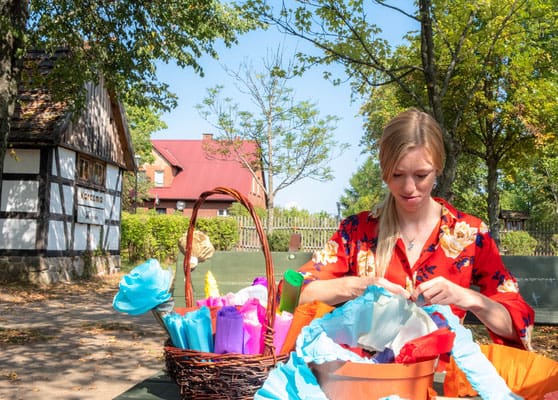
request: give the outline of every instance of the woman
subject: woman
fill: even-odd
[[[379,157],[383,178],[390,192],[377,210],[363,212],[345,219],[324,249],[314,254],[313,259],[299,269],[305,277],[305,284],[300,299],[300,304],[318,300],[334,306],[361,295],[368,285],[379,285],[396,294],[402,294],[413,300],[433,304],[450,305],[455,314],[463,319],[467,311],[471,312],[488,328],[494,342],[531,349],[531,335],[535,313],[519,294],[517,282],[503,264],[498,249],[485,224],[477,218],[460,212],[445,200],[431,197],[431,192],[443,168],[445,155],[442,133],[436,121],[426,113],[411,109],[396,116],[385,128],[379,143]],[[478,286],[478,291],[471,289],[471,285]]]

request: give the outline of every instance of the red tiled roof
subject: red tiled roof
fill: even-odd
[[[155,198],[156,194],[159,199],[196,200],[201,193],[219,186],[224,186],[233,188],[246,195],[251,191],[252,176],[248,169],[241,166],[239,162],[231,159],[227,160],[208,156],[203,147],[203,140],[151,140],[153,147],[172,165],[179,168],[170,187],[161,187],[153,188],[149,191]],[[252,142],[244,142],[245,149],[253,150],[256,145]],[[213,195],[209,200],[228,199],[227,196]]]

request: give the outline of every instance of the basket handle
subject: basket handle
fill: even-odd
[[[194,204],[188,228],[183,265],[185,280],[185,299],[186,307],[194,307],[194,302],[191,275],[190,262],[195,225],[199,209],[207,197],[217,194],[227,195],[239,201],[249,212],[254,222],[263,250],[265,261],[268,295],[266,314],[267,327],[265,327],[264,342],[264,355],[274,355],[273,336],[274,335],[273,328],[276,311],[276,287],[275,283],[273,262],[271,253],[265,232],[251,202],[243,195],[235,189],[224,187],[216,187],[212,190],[206,191],[201,194]]]

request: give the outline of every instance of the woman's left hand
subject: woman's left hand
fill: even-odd
[[[416,301],[422,295],[421,302],[428,304],[454,305],[463,309],[467,310],[471,305],[474,300],[474,295],[470,289],[461,286],[443,277],[440,276],[424,282],[417,286],[411,295],[411,298]]]

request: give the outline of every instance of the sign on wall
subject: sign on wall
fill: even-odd
[[[105,205],[104,203],[105,197],[103,192],[93,190],[80,187],[78,187],[77,196],[77,222],[82,223],[100,225],[104,225],[104,209]]]

